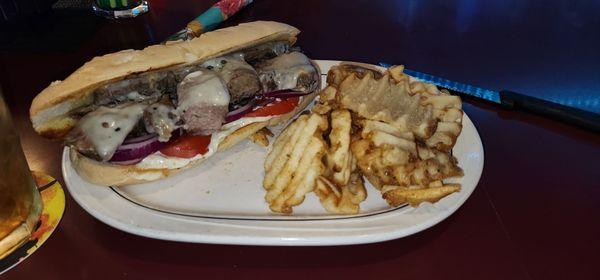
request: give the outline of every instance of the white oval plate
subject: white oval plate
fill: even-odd
[[[361,214],[352,216],[337,216],[327,214],[314,194],[310,193],[302,204],[294,209],[294,214],[290,216],[279,215],[271,212],[263,199],[265,192],[262,187],[263,171],[263,161],[267,152],[264,148],[246,141],[227,151],[218,153],[200,165],[160,181],[121,188],[108,188],[91,184],[83,180],[72,167],[68,154],[68,148],[64,149],[62,163],[63,176],[68,190],[77,203],[94,217],[111,226],[130,233],[147,237],[175,241],[202,243],[260,245],[336,245],[370,243],[399,238],[419,232],[436,224],[449,216],[461,206],[475,189],[483,170],[484,154],[481,140],[470,118],[465,114],[463,120],[463,129],[453,151],[465,173],[464,177],[453,181],[463,184],[461,191],[450,195],[434,204],[424,203],[417,208],[406,207],[390,208],[378,192],[367,181],[368,197],[361,205]],[[316,60],[323,74],[340,61]]]

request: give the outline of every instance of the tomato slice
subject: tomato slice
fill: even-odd
[[[167,146],[159,151],[166,156],[178,157],[183,158],[191,158],[199,154],[203,154],[207,152],[211,139],[211,135],[205,136],[201,135],[197,136],[193,135],[183,135],[165,145]]]
[[[290,97],[280,101],[276,101],[271,103],[264,107],[255,110],[243,116],[245,117],[261,117],[266,116],[281,115],[292,111],[298,106],[300,97]]]

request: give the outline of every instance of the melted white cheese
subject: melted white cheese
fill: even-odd
[[[244,56],[243,53],[236,53],[225,56],[210,59],[202,63],[201,66],[205,68],[213,68],[214,70],[218,70],[222,68],[228,63],[231,61],[235,62],[233,63],[239,62],[243,62],[247,65],[244,60]],[[250,68],[251,70],[251,65]]]
[[[191,73],[186,76],[178,86],[177,90],[178,98],[178,110],[182,111],[200,104],[204,104],[212,106],[228,106],[230,99],[230,97],[226,87],[218,76],[213,71],[207,70],[200,70]]]
[[[171,136],[171,132],[175,130],[177,126],[176,123],[179,120],[175,114],[170,114],[174,111],[171,107],[164,104],[157,103],[150,106],[147,110],[150,114],[152,125],[146,124],[146,130],[151,133],[157,133],[159,136],[159,142],[167,142]],[[175,116],[171,119],[170,115]]]
[[[310,65],[310,60],[305,55],[300,52],[293,52],[289,53],[283,54],[274,58],[270,60],[270,64],[263,69],[273,69],[282,70],[304,65]]]
[[[132,91],[130,92],[126,95],[127,99],[132,100],[139,100],[144,98],[139,94],[139,92],[138,91]]]
[[[207,61],[202,64],[203,67],[212,67],[213,70],[218,72],[221,77],[225,83],[229,83],[233,75],[233,71],[237,69],[247,69],[255,72],[254,68],[245,61],[241,52],[236,54],[214,58]]]
[[[259,71],[264,72],[269,72],[271,71],[275,73],[273,79],[277,86],[277,90],[290,89],[294,89],[297,85],[297,80],[300,75],[304,73],[310,73],[315,71],[314,67],[311,64],[309,59],[303,54],[299,52],[293,52],[291,53],[283,54],[270,60],[268,64]]]
[[[220,131],[211,135],[211,139],[208,150],[205,154],[199,154],[191,158],[170,157],[158,152],[148,156],[140,162],[136,164],[136,167],[142,169],[175,169],[184,167],[193,161],[212,156],[218,149],[218,146],[223,139],[234,132],[238,129],[252,123],[267,121],[274,116],[269,116],[267,117],[256,117],[242,118],[230,123],[225,124]]]
[[[101,158],[107,160],[111,158],[114,153],[134,127],[142,116],[144,110],[147,105],[139,104],[134,104],[128,106],[111,108],[105,107],[101,107],[94,111],[87,114],[78,122],[77,126],[92,144],[95,150]]]

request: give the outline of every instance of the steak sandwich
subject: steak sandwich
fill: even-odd
[[[309,104],[320,88],[320,74],[317,68],[304,54],[293,47],[299,30],[291,26],[275,22],[251,22],[206,33],[195,39],[147,47],[142,50],[128,50],[97,57],[86,63],[63,81],[54,82],[33,100],[30,110],[30,116],[34,128],[41,136],[62,140],[69,147],[71,163],[80,176],[93,183],[106,186],[119,186],[156,180],[198,164],[216,152],[227,149],[264,128],[284,122]]]

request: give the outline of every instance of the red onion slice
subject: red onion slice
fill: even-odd
[[[142,158],[138,158],[136,159],[121,161],[111,161],[110,163],[114,164],[123,165],[131,165],[136,164],[142,161],[144,159]]]
[[[256,100],[253,99],[245,105],[228,113],[225,118],[226,122],[227,123],[232,122],[236,120],[241,118],[244,115],[252,111],[254,104],[255,106]]]
[[[166,144],[158,141],[158,136],[154,135],[153,137],[140,142],[123,144],[119,147],[110,160],[110,162],[118,164],[124,164],[124,165],[136,163],[140,161],[145,157],[159,150]]]
[[[148,134],[146,135],[145,135],[133,138],[128,138],[124,140],[123,144],[136,143],[142,142],[152,138],[156,137],[156,134]]]
[[[246,114],[251,112],[259,107],[264,107],[280,98],[285,99],[285,98],[305,96],[311,93],[307,93],[290,90],[279,90],[265,93],[261,96],[257,96],[245,105],[232,111],[227,114],[225,119],[227,124],[241,118]]]
[[[285,90],[279,90],[266,93],[262,94],[266,97],[283,98],[293,97],[302,96],[310,94],[311,93],[306,93],[287,89]]]
[[[277,101],[276,98],[270,97],[263,97],[258,99],[257,98],[256,103],[253,109],[253,110],[257,108],[258,107],[263,107],[267,105],[276,101]]]

